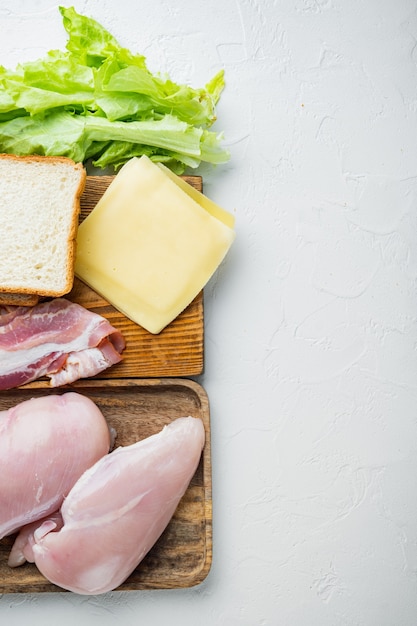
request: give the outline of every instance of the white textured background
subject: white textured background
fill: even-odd
[[[218,109],[218,129],[224,131],[233,156],[229,164],[214,171],[203,167],[206,194],[237,214],[237,240],[227,259],[206,290],[206,371],[201,380],[211,400],[214,508],[214,556],[212,569],[204,584],[190,590],[119,593],[90,598],[68,594],[0,596],[1,625],[81,625],[284,626],[417,626],[417,11],[416,0],[106,0],[73,2],[79,11],[97,18],[129,49],[147,54],[150,68],[169,72],[173,79],[201,86],[221,67],[225,67],[227,86]],[[56,4],[50,0],[0,1],[0,64],[10,67],[65,44],[66,38]]]

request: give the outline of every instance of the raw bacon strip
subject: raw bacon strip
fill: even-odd
[[[52,387],[70,383],[80,378],[93,376],[121,360],[121,354],[125,346],[125,342],[121,333],[110,324],[105,318],[63,298],[57,298],[29,308],[14,306],[0,307],[0,390],[10,389],[44,376],[49,376]]]

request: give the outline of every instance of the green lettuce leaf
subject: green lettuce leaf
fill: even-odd
[[[119,50],[120,46],[114,37],[95,20],[78,14],[73,7],[67,8],[60,6],[59,10],[63,18],[63,25],[69,36],[66,47],[69,52],[77,59],[80,64],[92,67],[97,67],[108,57]]]
[[[203,89],[174,83],[170,78],[151,73],[148,69],[144,55],[135,54],[120,46],[114,37],[94,19],[78,14],[73,7],[59,7],[68,36],[66,51],[50,50],[44,58],[19,65],[14,71],[0,66],[0,151],[18,154],[62,155],[84,162],[90,158],[97,167],[117,169],[131,157],[146,154],[154,161],[163,163],[179,174],[187,168],[197,168],[202,161],[220,165],[229,159],[229,153],[221,146],[223,135],[208,130],[216,119],[216,105],[225,86],[224,71],[218,72]]]
[[[0,151],[20,155],[36,154],[50,156],[67,156],[78,162],[84,162],[87,146],[85,136],[83,116],[74,116],[64,111],[59,111],[45,116],[23,116],[0,123]]]

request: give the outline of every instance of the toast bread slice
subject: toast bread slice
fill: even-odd
[[[15,294],[25,295],[28,300],[30,295],[58,297],[67,294],[72,288],[74,276],[75,251],[81,196],[85,187],[86,171],[82,164],[65,157],[33,156],[19,156],[0,153],[0,294]]]

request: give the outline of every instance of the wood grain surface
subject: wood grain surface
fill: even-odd
[[[123,333],[127,345],[120,363],[100,374],[100,378],[159,377],[194,376],[202,373],[204,366],[204,335],[203,292],[200,292],[190,305],[169,325],[159,335],[153,335],[127,318],[87,286],[82,281],[75,279],[73,288],[68,298],[105,317]],[[88,215],[113,179],[113,176],[87,176],[86,187],[81,199],[81,208],[80,223]],[[202,192],[202,178],[198,176],[183,176],[184,180],[197,189]]]
[[[205,427],[206,441],[198,468],[171,521],[159,540],[132,574],[118,589],[125,590],[181,588],[196,585],[203,581],[210,569],[212,557],[212,504],[211,481],[210,421],[208,398],[203,388],[193,381],[184,379],[166,379],[160,380],[151,378],[140,380],[84,380],[55,391],[48,389],[45,382],[37,382],[18,389],[0,393],[0,410],[4,410],[26,399],[50,393],[63,393],[70,390],[85,394],[99,406],[108,422],[117,432],[116,446],[129,444],[160,431],[164,425],[179,417],[191,415],[202,419]],[[64,591],[50,583],[40,574],[35,565],[29,563],[14,569],[8,567],[7,560],[14,536],[0,540],[0,593],[24,593]]]

